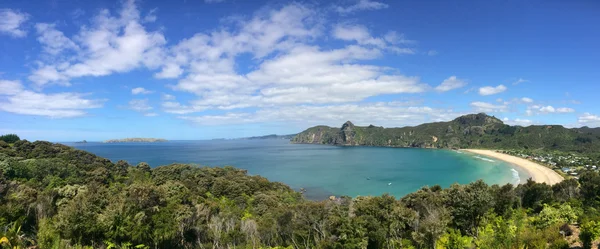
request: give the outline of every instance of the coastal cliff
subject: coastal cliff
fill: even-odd
[[[339,128],[334,128],[326,126],[318,126],[310,128],[300,133],[291,140],[292,143],[319,144],[324,144],[346,146],[376,146],[399,147],[436,148],[450,148],[454,149],[471,148],[505,149],[510,148],[541,149],[549,149],[579,151],[590,151],[600,148],[600,129],[581,128],[569,129],[555,125],[532,126],[526,127],[505,125],[500,119],[483,113],[461,116],[451,121],[445,122],[428,123],[412,127],[392,128],[385,128],[372,125],[366,126],[357,126],[348,121]]]
[[[126,138],[122,139],[113,139],[104,141],[104,143],[120,143],[139,142],[153,143],[158,142],[166,142],[168,141],[164,139],[150,138]]]

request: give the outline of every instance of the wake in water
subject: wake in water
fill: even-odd
[[[495,161],[490,159],[478,156],[472,156],[475,158],[486,161],[491,162],[495,162]]]
[[[511,169],[513,178],[515,181],[514,185],[515,184],[516,185],[520,184],[520,176],[517,170],[513,169]]]

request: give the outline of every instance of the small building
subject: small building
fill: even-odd
[[[571,171],[571,169],[566,167],[563,167],[562,170],[564,173],[567,173]]]

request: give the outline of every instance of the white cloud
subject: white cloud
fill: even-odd
[[[473,102],[469,105],[474,108],[474,111],[479,112],[505,112],[508,110],[508,106],[505,104],[499,105],[495,105],[490,103],[482,102]]]
[[[20,81],[19,81],[0,80],[0,96],[3,95],[14,95],[22,91],[23,89],[22,85],[21,85]]]
[[[513,82],[513,85],[517,85],[521,83],[529,82],[529,80],[525,80],[525,79],[520,78]]]
[[[348,14],[359,11],[368,10],[373,10],[384,9],[389,7],[389,5],[381,2],[379,2],[368,0],[358,0],[355,4],[348,6],[334,6],[335,11],[336,11],[341,14]]]
[[[43,64],[33,71],[29,79],[39,86],[51,83],[62,82],[67,82],[71,79],[86,76],[104,76],[109,74],[126,72],[141,67],[154,68],[163,63],[163,56],[162,47],[166,42],[163,34],[157,31],[149,32],[141,25],[139,12],[133,0],[127,0],[124,4],[118,15],[114,16],[107,10],[103,10],[94,18],[92,26],[84,26],[74,38],[68,39],[53,27],[48,27],[52,33],[52,39],[44,38],[45,33],[41,33],[40,41],[45,44],[48,51],[58,51],[66,48],[56,44],[57,39],[68,42],[70,40],[76,45],[65,45],[70,48],[79,47],[81,51],[76,55],[64,59],[54,58],[47,64]],[[55,46],[47,46],[52,43]]]
[[[332,33],[333,36],[337,39],[348,41],[355,41],[360,45],[371,46],[392,51],[399,54],[414,54],[414,50],[410,48],[397,46],[401,44],[411,44],[415,42],[404,38],[404,35],[393,32],[389,32],[382,38],[377,38],[372,36],[366,27],[359,25],[338,24],[334,26]]]
[[[507,89],[508,88],[503,85],[499,85],[495,87],[489,86],[479,88],[479,94],[484,96],[497,94],[506,91]]]
[[[225,0],[204,0],[205,3],[220,3],[225,2]]]
[[[158,9],[157,8],[153,8],[155,9],[150,10],[148,14],[144,17],[144,22],[148,23],[155,22],[157,19],[156,13]]]
[[[540,114],[559,113],[571,113],[575,112],[575,110],[571,108],[565,107],[556,108],[550,105],[546,106],[533,105],[533,106],[528,107],[527,111],[526,109],[526,114],[530,116],[536,114]]]
[[[0,98],[0,110],[7,112],[19,114],[44,116],[54,118],[60,118],[77,117],[86,115],[85,109],[101,108],[104,100],[97,100],[85,99],[83,94],[68,92],[48,94],[38,93],[24,89],[20,82],[14,81],[0,80],[0,95],[5,95],[5,98]]]
[[[0,33],[4,33],[14,37],[20,38],[26,36],[27,32],[23,29],[22,25],[29,19],[29,14],[21,12],[10,9],[0,9]]]
[[[527,97],[523,97],[522,99],[521,97],[521,101],[524,103],[533,103],[533,99]]]
[[[176,98],[175,96],[168,94],[164,94],[164,92],[161,96],[161,100],[175,100]]]
[[[148,103],[148,99],[131,99],[133,100],[129,101],[129,109],[139,112],[145,112],[153,109]]]
[[[583,126],[598,127],[600,126],[600,116],[591,114],[589,113],[585,113],[579,117],[578,120],[579,124]]]
[[[356,41],[358,44],[335,49],[323,49],[318,46],[307,45],[311,39],[320,35],[321,23],[314,21],[317,14],[312,10],[300,5],[294,4],[276,10],[259,14],[247,21],[240,21],[239,30],[217,31],[210,34],[197,34],[190,38],[182,41],[172,48],[162,72],[154,76],[168,78],[184,75],[172,89],[198,94],[199,99],[188,103],[179,103],[171,101],[162,105],[166,112],[187,113],[211,109],[227,110],[250,107],[266,107],[274,105],[314,104],[340,103],[358,101],[369,97],[383,94],[416,93],[427,91],[429,86],[420,82],[418,78],[400,75],[385,67],[367,65],[365,61],[381,57],[384,50],[400,52],[389,48],[406,41],[401,36],[391,33],[382,38],[373,38],[366,29],[338,30],[337,35],[346,40]],[[247,52],[259,59],[272,54],[268,59],[261,60],[257,68],[244,75],[236,72],[235,56]]]
[[[204,110],[207,108],[200,106],[191,106],[183,105],[179,103],[171,101],[167,101],[162,103],[162,109],[164,112],[176,114],[187,114],[195,112],[199,112]]]
[[[543,113],[554,113],[556,111],[554,107],[550,106],[544,106],[540,108],[539,111]]]
[[[397,105],[392,102],[376,102],[378,103],[360,104],[351,104],[320,106],[292,106],[278,107],[262,109],[252,113],[234,112],[230,112],[219,115],[189,116],[180,116],[179,118],[193,122],[200,125],[213,125],[274,122],[297,123],[301,126],[312,125],[329,125],[335,127],[341,126],[343,122],[350,120],[357,125],[367,125],[372,124],[380,126],[397,127],[411,125],[415,125],[426,122],[437,121],[447,121],[452,119],[461,114],[450,110],[438,109],[422,106],[406,107]]]
[[[561,107],[563,108],[557,108],[556,111],[558,113],[570,113],[575,112],[575,110],[571,108]]]
[[[159,115],[156,113],[145,113],[144,116],[149,117],[154,117]]]
[[[510,125],[525,126],[529,126],[533,124],[534,122],[531,120],[527,119],[523,119],[517,118],[513,120],[511,119],[506,118],[502,120],[505,122],[503,123]]]
[[[444,92],[459,88],[461,88],[467,85],[467,83],[465,80],[459,79],[455,76],[451,76],[443,81],[439,86],[435,87],[435,90],[440,92]]]
[[[178,78],[183,72],[183,71],[180,66],[174,63],[169,63],[165,65],[164,65],[161,71],[155,74],[154,77],[156,78],[163,79]]]
[[[66,50],[72,50],[76,51],[80,49],[73,41],[65,36],[62,32],[57,30],[54,24],[41,23],[37,23],[35,26],[38,36],[37,40],[43,45],[44,51],[52,55],[56,55]]]
[[[435,50],[429,50],[427,53],[427,55],[432,56],[434,56],[438,54],[439,53]]]
[[[133,95],[144,94],[150,94],[154,92],[149,90],[148,90],[142,87],[136,87],[131,90],[131,92]]]

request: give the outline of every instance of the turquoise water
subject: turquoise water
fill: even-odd
[[[114,161],[125,160],[134,165],[143,161],[149,163],[152,167],[174,163],[192,163],[207,166],[220,166],[229,165],[248,170],[248,174],[266,176],[269,180],[282,182],[296,189],[305,188],[307,197],[313,199],[322,199],[332,195],[340,196],[379,195],[386,193],[401,197],[426,185],[432,186],[438,184],[445,188],[454,183],[467,183],[482,179],[489,184],[499,184],[524,182],[528,176],[525,172],[509,164],[496,160],[465,153],[448,150],[406,148],[358,147],[340,147],[321,145],[291,144],[286,140],[214,140],[212,141],[173,141],[162,143],[123,143],[117,144],[89,143],[85,144],[65,143],[70,146],[91,152]]]

